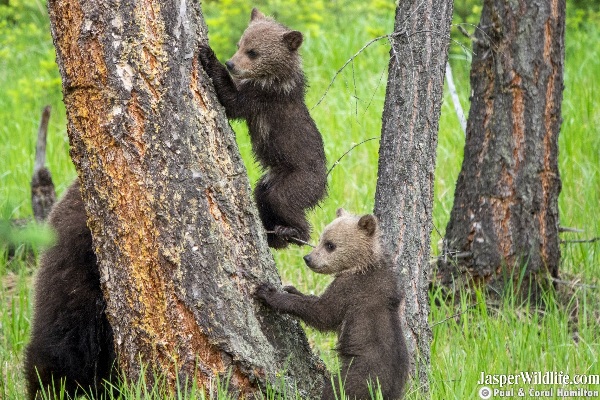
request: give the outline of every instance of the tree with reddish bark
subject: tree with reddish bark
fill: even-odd
[[[454,204],[444,243],[445,258],[439,264],[441,282],[466,284],[477,283],[490,285],[501,292],[507,280],[526,283],[522,287],[528,291],[531,283],[547,276],[557,277],[560,259],[558,201],[561,185],[558,168],[558,138],[561,122],[561,107],[563,87],[565,0],[529,1],[485,0],[481,20],[474,34],[471,79],[472,94],[463,164],[456,186]]]

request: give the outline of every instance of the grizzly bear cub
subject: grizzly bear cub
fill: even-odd
[[[100,285],[100,277],[95,254],[93,250],[91,233],[86,224],[87,219],[77,180],[52,210],[49,217],[49,223],[56,233],[56,243],[42,254],[35,285],[34,311],[30,341],[25,350],[24,368],[30,400],[41,398],[40,390],[48,394],[42,398],[54,398],[54,392],[58,393],[63,384],[67,395],[72,398],[85,393],[97,395],[104,393],[103,381],[110,379],[116,359],[113,343],[113,332],[105,313],[105,302]]]
[[[199,57],[206,72],[212,80],[219,100],[224,106],[228,119],[246,119],[255,157],[266,172],[257,183],[254,194],[261,220],[268,233],[268,246],[275,248],[285,248],[294,238],[308,242],[310,235],[310,226],[306,218],[306,211],[316,206],[326,193],[326,160],[322,138],[304,102],[305,82],[298,50],[303,40],[301,32],[291,30],[253,8],[250,23],[238,43],[238,50],[224,66],[219,62],[209,46],[200,47]]]
[[[263,302],[276,310],[296,316],[309,325],[323,331],[338,331],[337,349],[341,363],[341,377],[346,395],[351,399],[371,399],[369,384],[374,392],[379,385],[384,400],[401,399],[408,372],[409,362],[404,338],[399,321],[398,309],[401,298],[397,283],[397,278],[392,270],[389,258],[383,254],[380,242],[380,231],[376,217],[369,215],[358,217],[339,209],[335,220],[324,229],[318,245],[312,252],[304,257],[306,263],[314,272],[335,275],[335,279],[321,296],[304,295],[292,286],[285,287],[283,294],[268,284],[261,284],[254,294]],[[337,380],[334,376],[334,383],[326,385],[321,399],[330,400],[341,397],[337,387]]]

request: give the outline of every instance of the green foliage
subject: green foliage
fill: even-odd
[[[306,34],[320,34],[320,26],[323,21],[324,0],[317,0],[312,2],[273,0],[264,0],[251,3],[245,0],[214,0],[206,2],[202,7],[209,30],[210,44],[217,54],[231,56],[235,51],[235,46],[250,19],[250,12],[253,7],[257,7],[266,15],[272,16],[280,22],[287,25],[293,29],[300,30]]]
[[[584,8],[567,8],[567,17],[566,22],[567,28],[570,32],[574,32],[583,29],[587,29],[593,26],[598,26],[600,23],[600,9]]]
[[[14,104],[37,101],[37,99],[53,95],[60,91],[60,79],[55,62],[55,53],[50,38],[47,21],[40,12],[45,8],[45,3],[39,2],[11,1],[10,6],[0,6],[0,42],[4,44],[0,50],[0,66],[5,71],[11,67],[25,64],[27,59],[34,56],[37,62],[33,66],[36,71],[36,76],[32,78],[23,76],[13,81],[14,85],[6,90],[3,95],[5,101]]]
[[[66,125],[60,85],[60,76],[55,61],[55,53],[50,34],[45,2],[38,0],[10,0],[10,6],[0,6],[0,207],[6,199],[16,207],[13,217],[22,217],[31,215],[30,198],[30,182],[33,170],[33,164],[39,119],[44,106],[50,104],[53,110],[48,131],[47,158],[49,167],[60,190],[73,178],[74,172],[68,153],[68,141],[66,135]]]
[[[203,11],[209,30],[210,45],[223,60],[228,59],[236,50],[236,44],[249,21],[252,7],[256,7],[266,15],[274,17],[275,19],[293,29],[302,31],[305,36],[315,37],[324,33],[323,27],[334,24],[338,26],[346,22],[342,17],[348,14],[348,9],[357,14],[363,13],[366,20],[370,21],[367,27],[368,33],[373,36],[379,36],[387,32],[382,29],[383,25],[375,23],[381,18],[387,18],[394,13],[395,6],[394,2],[383,0],[372,0],[365,2],[358,2],[347,0],[328,1],[316,0],[309,2],[298,0],[259,0],[252,2],[245,0],[207,0],[203,5]]]
[[[31,272],[29,265],[23,259],[15,259],[9,262],[4,251],[0,250],[0,377],[0,399],[19,399],[24,397],[24,380],[21,373],[21,355],[24,347],[27,342],[30,328]]]
[[[53,233],[47,227],[40,225],[33,221],[23,221],[17,224],[13,219],[13,211],[15,208],[6,203],[2,204],[2,199],[0,199],[0,263],[5,262],[6,257],[10,252],[12,257],[19,258],[26,257],[34,252],[47,247],[53,243]]]
[[[0,250],[4,249],[8,246],[15,246],[13,247],[24,246],[37,248],[40,247],[48,247],[52,242],[53,236],[51,231],[45,227],[37,225],[33,222],[23,227],[15,227],[8,219],[0,219]]]

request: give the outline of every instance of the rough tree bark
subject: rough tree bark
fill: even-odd
[[[395,32],[393,36],[379,155],[379,165],[375,204],[375,212],[381,222],[387,249],[391,252],[405,298],[400,309],[409,351],[412,356],[412,372],[418,372],[422,392],[428,392],[428,377],[430,354],[431,331],[428,324],[429,305],[427,291],[429,280],[430,235],[432,230],[432,208],[434,175],[438,129],[453,3],[449,0],[438,2],[401,1],[396,11]]]
[[[479,283],[497,286],[496,291],[502,290],[507,277],[520,278],[522,264],[527,266],[526,277],[545,276],[547,272],[557,277],[560,254],[558,233],[559,223],[557,202],[561,186],[557,162],[563,82],[565,0],[541,0],[525,1],[485,0],[480,23],[474,34],[471,80],[472,94],[463,164],[456,187],[454,204],[446,233],[445,246],[449,261],[440,263],[441,282]],[[453,261],[452,253],[461,252],[462,258]]]
[[[172,388],[176,379],[196,378],[201,386],[217,376],[231,375],[229,389],[241,396],[251,396],[268,381],[274,384],[282,380],[275,375],[282,372],[289,390],[295,385],[308,398],[319,397],[324,368],[311,352],[301,327],[292,319],[269,312],[251,298],[257,282],[280,283],[250,192],[249,182],[230,127],[207,78],[198,63],[196,49],[206,39],[206,29],[198,2],[168,1],[113,2],[108,0],[49,0],[49,11],[66,106],[71,153],[80,181],[108,305],[107,314],[113,328],[120,366],[130,380],[139,379],[141,363],[165,376]]]

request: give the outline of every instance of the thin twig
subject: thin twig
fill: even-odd
[[[480,304],[484,303],[484,301],[480,301],[480,302],[469,305],[466,310],[462,311],[461,311],[442,320],[434,323],[430,325],[430,329],[432,329],[436,326],[441,324],[447,321],[463,314],[470,310],[470,309],[479,305]]]
[[[567,281],[556,278],[552,278],[550,279],[554,282],[572,287],[580,287],[592,289],[597,289],[598,287],[597,285],[593,285],[580,283],[575,281]]]
[[[566,232],[580,233],[584,233],[585,231],[581,229],[577,228],[575,228],[559,226],[559,233]]]
[[[315,105],[311,109],[311,110],[315,108],[322,102],[332,86],[335,81],[337,77],[345,68],[349,64],[354,61],[355,58],[368,47],[374,43],[380,40],[385,39],[391,39],[392,37],[400,35],[403,32],[395,32],[393,33],[379,36],[370,40],[345,62],[342,67],[337,70],[325,91],[321,97]]]
[[[362,115],[365,116],[367,111],[372,103],[375,96],[381,84],[384,75],[387,70],[387,66],[383,68],[378,81],[377,85],[374,90],[369,101],[364,110]]]
[[[474,254],[471,252],[464,252],[450,253],[446,252],[440,256],[430,259],[430,265],[434,265],[435,264],[440,260],[444,259],[445,261],[449,258],[453,260],[463,259],[471,257]]]
[[[354,145],[337,159],[335,163],[331,166],[327,173],[327,177],[328,176],[334,168],[338,165],[342,158],[348,154],[351,151],[358,146],[368,141],[377,139],[377,137],[373,137],[364,140]]]
[[[370,40],[348,59],[345,62],[336,72],[330,82],[325,91],[315,105],[311,107],[311,111],[318,106],[324,99],[333,85],[338,75],[359,55],[367,48],[376,42],[383,39],[387,39],[390,43],[394,55],[398,64],[400,61],[397,57],[397,52],[393,51],[393,46],[392,39],[396,37],[404,35],[408,39],[415,35],[423,33],[438,33],[437,31],[427,30],[416,31],[409,34],[403,29],[394,32],[376,37]],[[460,42],[455,42],[461,46],[464,47]],[[420,6],[419,6],[413,11],[416,12]],[[464,31],[464,28],[460,27],[458,28]],[[484,35],[488,35],[486,33],[482,31]],[[476,29],[480,29],[477,26]],[[414,59],[413,64],[414,66]]]
[[[460,34],[461,33],[466,37],[472,40],[473,39],[472,35],[461,25],[459,24],[457,25],[456,25],[458,30],[459,30]]]
[[[433,227],[436,232],[440,237],[442,239],[444,239],[444,237],[441,233],[440,231],[434,223],[432,223]]]
[[[452,26],[456,26],[459,31],[460,32],[474,43],[478,43],[483,45],[487,47],[492,47],[495,51],[499,50],[497,46],[492,46],[492,37],[486,33],[484,29],[480,28],[478,25],[467,23],[462,23],[460,24],[452,24]],[[465,25],[472,27],[477,31],[483,35],[483,38],[481,39],[476,38],[474,34],[471,34],[462,26]]]
[[[358,122],[358,106],[359,100],[357,90],[356,80],[355,76],[355,72],[354,63],[352,63],[352,75],[354,91],[355,107],[355,117]]]
[[[600,241],[600,237],[596,237],[589,239],[571,240],[560,240],[561,245],[562,244],[579,243],[591,243],[595,242]]]
[[[312,244],[297,238],[293,237],[292,236],[291,240],[295,241],[301,244],[309,246],[313,248],[316,248],[316,246]],[[267,234],[275,234],[276,236],[276,232],[274,231],[266,231]]]

